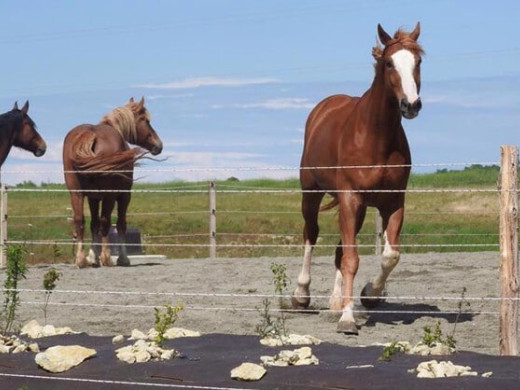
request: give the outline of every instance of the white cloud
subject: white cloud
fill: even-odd
[[[136,87],[154,89],[181,89],[196,88],[208,86],[236,87],[240,86],[262,84],[268,84],[278,82],[280,81],[278,79],[270,78],[230,78],[208,77],[199,77],[195,78],[189,78],[168,83],[157,83],[141,84],[134,86]]]
[[[236,105],[236,107],[243,108],[262,108],[275,110],[296,109],[311,109],[315,106],[314,102],[309,101],[309,99],[303,98],[276,98],[272,99],[269,99],[262,102],[241,104]]]
[[[195,96],[193,93],[186,93],[184,94],[173,94],[165,95],[167,94],[160,95],[162,94],[151,95],[147,95],[146,98],[148,100],[168,99],[174,99],[189,98]]]

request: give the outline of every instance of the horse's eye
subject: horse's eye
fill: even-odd
[[[393,64],[391,60],[386,60],[385,62],[385,66],[389,69],[391,69],[393,66]]]
[[[420,64],[421,66],[422,60],[422,58],[419,58],[417,62],[418,67]]]

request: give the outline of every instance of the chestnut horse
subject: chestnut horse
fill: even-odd
[[[133,183],[133,171],[136,161],[143,157],[145,153],[141,148],[130,148],[128,143],[140,146],[155,155],[162,153],[162,142],[150,124],[150,116],[144,105],[144,98],[135,103],[132,97],[127,104],[117,108],[105,115],[97,125],[85,124],[75,127],[66,135],[63,146],[63,159],[65,182],[70,194],[73,216],[73,224],[77,240],[76,265],[81,268],[91,265],[98,266],[100,262],[106,266],[112,265],[108,243],[108,235],[111,224],[111,213],[117,201],[117,228],[120,250],[116,265],[125,266],[130,264],[125,247],[126,237],[126,213],[131,197],[130,191]],[[92,245],[87,258],[83,249],[84,225],[83,200],[87,197],[91,214],[91,223]]]
[[[12,110],[0,115],[0,167],[2,166],[13,146],[19,147],[31,152],[37,157],[44,155],[46,148],[46,144],[39,134],[36,130],[36,126],[33,120],[28,116],[29,104],[27,100],[22,109],[19,109],[16,101]]]
[[[339,205],[340,242],[336,250],[336,277],[330,303],[331,309],[342,312],[336,331],[347,334],[358,334],[353,311],[353,282],[360,262],[356,245],[356,236],[362,226],[368,205],[377,208],[382,216],[385,244],[380,273],[362,291],[362,303],[369,308],[378,304],[388,276],[399,260],[399,238],[403,220],[405,192],[410,171],[411,158],[408,143],[401,122],[401,116],[410,119],[417,117],[422,105],[419,97],[420,83],[420,68],[422,49],[417,42],[420,32],[420,23],[409,33],[399,30],[392,37],[378,24],[378,35],[383,47],[378,42],[371,52],[375,61],[375,76],[371,86],[361,97],[335,95],[322,100],[312,111],[307,119],[303,152],[301,160],[300,179],[302,190],[302,212],[304,220],[304,255],[303,264],[292,300],[294,308],[307,308],[310,302],[310,274],[311,254],[319,233],[318,216],[321,201],[327,192],[333,197],[333,201],[321,209],[329,209]]]

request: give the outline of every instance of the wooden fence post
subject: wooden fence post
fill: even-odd
[[[216,258],[216,199],[215,182],[211,181],[209,184],[209,256],[212,260]]]
[[[498,187],[500,194],[500,286],[499,323],[499,355],[518,355],[518,341],[517,337],[518,329],[518,229],[518,148],[513,146],[501,146],[501,163]]]
[[[7,230],[7,216],[8,218],[7,209],[7,198],[8,198],[6,186],[2,182],[0,185],[0,267],[3,268],[6,266],[6,252]]]

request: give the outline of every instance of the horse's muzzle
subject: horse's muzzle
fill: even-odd
[[[44,142],[43,144],[38,146],[36,150],[33,152],[34,156],[39,157],[43,156],[45,154],[46,150],[46,145]]]
[[[418,114],[422,107],[422,103],[420,98],[419,98],[413,102],[415,103],[409,103],[408,99],[405,96],[400,102],[400,109],[403,116],[407,119],[411,119],[416,118]]]
[[[154,145],[150,150],[151,154],[153,155],[157,155],[161,153],[163,148],[163,145],[160,141]]]

